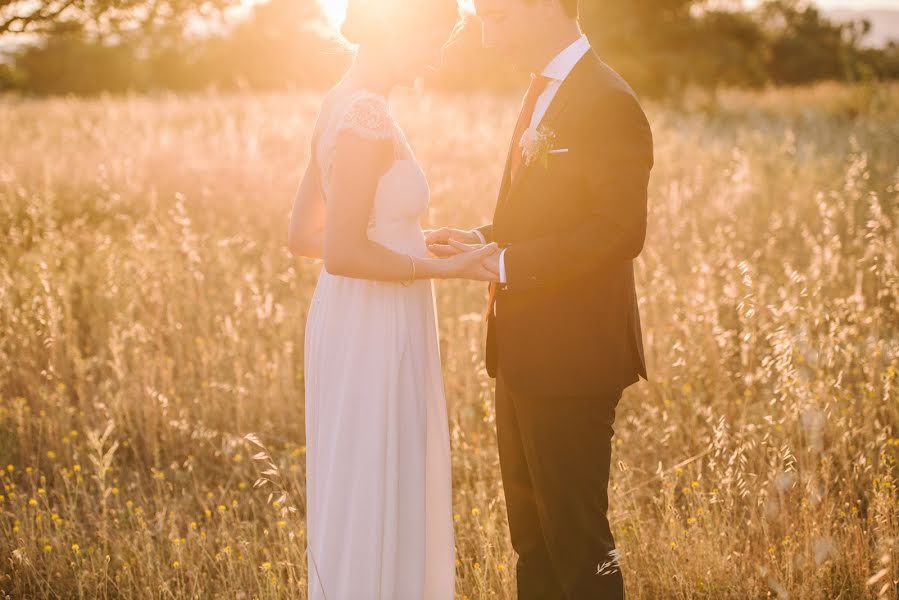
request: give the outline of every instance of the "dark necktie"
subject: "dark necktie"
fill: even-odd
[[[520,141],[525,131],[530,127],[537,101],[552,79],[542,75],[532,76],[531,83],[526,93],[518,119],[513,133],[510,163],[510,187],[518,174],[524,162],[523,150],[520,146]],[[497,282],[490,282],[488,289],[488,299],[486,316],[492,314],[494,310],[496,292],[498,287]]]
[[[524,161],[523,152],[519,144],[524,133],[530,126],[538,98],[546,89],[549,83],[553,81],[552,79],[541,75],[532,76],[532,80],[525,96],[520,114],[514,130],[512,141],[512,148],[510,172],[510,181],[514,181]]]

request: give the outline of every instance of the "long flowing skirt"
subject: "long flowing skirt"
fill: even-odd
[[[315,600],[449,600],[453,599],[455,560],[452,519],[450,445],[432,282],[419,280],[410,286],[335,276],[322,269],[308,316],[305,339],[305,398],[307,446],[307,510],[309,598]]]

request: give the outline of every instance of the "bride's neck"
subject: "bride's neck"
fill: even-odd
[[[345,82],[352,87],[356,87],[380,94],[387,97],[396,83],[384,67],[385,62],[377,57],[365,52],[364,49],[360,49],[356,55],[344,78]]]

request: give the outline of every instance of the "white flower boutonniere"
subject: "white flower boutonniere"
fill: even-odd
[[[546,126],[541,124],[541,126],[528,128],[523,134],[520,140],[519,145],[522,149],[526,167],[530,165],[538,159],[545,168],[548,162],[548,156],[555,138],[555,133]]]

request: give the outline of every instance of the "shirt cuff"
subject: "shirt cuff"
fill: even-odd
[[[506,284],[507,282],[506,277],[505,262],[504,257],[505,259],[505,254],[507,249],[503,249],[500,254],[499,261],[499,271],[500,269],[499,278],[499,283]]]
[[[482,245],[486,244],[486,239],[482,233],[479,230],[475,229],[471,231],[476,234],[478,237]]]

